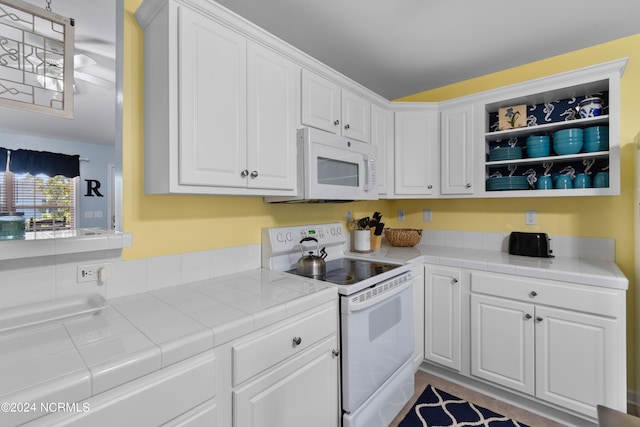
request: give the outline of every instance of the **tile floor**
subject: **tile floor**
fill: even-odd
[[[433,386],[456,396],[462,398],[496,412],[509,417],[533,427],[563,427],[563,425],[506,403],[489,397],[438,377],[419,370],[418,369],[415,379],[415,392],[413,398],[403,409],[392,422],[389,427],[396,427],[412,407],[415,401],[427,385],[431,384]]]

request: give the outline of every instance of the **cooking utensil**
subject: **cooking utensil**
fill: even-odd
[[[367,228],[369,224],[370,219],[369,217],[365,217],[359,220],[358,221],[358,229],[363,230]]]
[[[379,236],[381,235],[384,228],[384,223],[379,222],[376,226],[374,231],[374,235]]]
[[[326,274],[326,264],[325,259],[327,255],[326,251],[324,247],[320,251],[318,241],[315,237],[305,237],[299,241],[302,255],[297,262],[297,273],[304,276],[312,278],[323,278]],[[310,251],[305,256],[305,248],[302,244],[307,241],[316,241],[316,251],[317,255]]]

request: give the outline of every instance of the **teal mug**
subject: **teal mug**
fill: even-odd
[[[551,176],[544,175],[539,177],[538,178],[536,184],[536,189],[541,190],[547,189],[551,189],[553,188],[553,184]]]
[[[574,188],[590,188],[591,186],[591,179],[588,174],[583,173],[579,173],[581,174],[577,174],[574,180]]]
[[[607,172],[600,172],[595,175],[593,182],[595,188],[604,188],[609,187],[609,173]]]
[[[555,178],[555,188],[558,189],[571,189],[573,188],[573,184],[571,176],[567,175],[560,175]]]

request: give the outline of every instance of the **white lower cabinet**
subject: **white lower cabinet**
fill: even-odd
[[[534,308],[531,304],[527,304],[499,298],[471,295],[471,354],[471,372],[474,376],[485,379],[528,394],[534,394],[534,325],[532,315]]]
[[[339,348],[337,332],[338,315],[337,300],[316,310],[311,310],[299,318],[277,324],[273,327],[233,342],[227,352],[230,356],[230,382],[222,386],[231,392],[231,424],[235,427],[292,427],[301,425],[323,427],[338,426],[340,418],[339,393]]]
[[[336,348],[335,338],[328,338],[315,347],[278,366],[274,369],[239,387],[233,391],[233,427],[296,427],[302,425],[313,427],[337,426],[339,413],[337,392],[338,388],[338,358],[332,353]]]
[[[212,350],[204,353],[94,396],[83,402],[79,402],[77,408],[87,408],[76,412],[59,412],[39,418],[25,425],[33,427],[38,426],[52,427],[57,426],[97,427],[126,426],[154,427],[162,425],[179,426],[197,426],[201,425],[216,426],[217,399],[216,394],[216,359]]]
[[[596,406],[603,405],[624,411],[626,407],[625,300],[624,291],[613,289],[488,273],[473,273],[471,279],[471,375],[512,389],[592,419],[597,417]]]
[[[425,270],[424,291],[424,358],[429,361],[453,370],[459,372],[463,369],[462,361],[463,341],[463,314],[462,305],[463,287],[469,274],[459,269],[428,265]]]

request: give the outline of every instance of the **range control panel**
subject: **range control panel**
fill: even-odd
[[[273,255],[300,251],[300,241],[307,237],[312,237],[318,240],[319,247],[343,245],[348,237],[348,233],[345,233],[344,224],[340,223],[329,223],[327,224],[320,224],[263,229],[263,237],[262,235],[263,246],[265,246],[265,239],[269,241],[268,245]],[[305,242],[302,244],[306,247],[315,248],[315,242]]]

